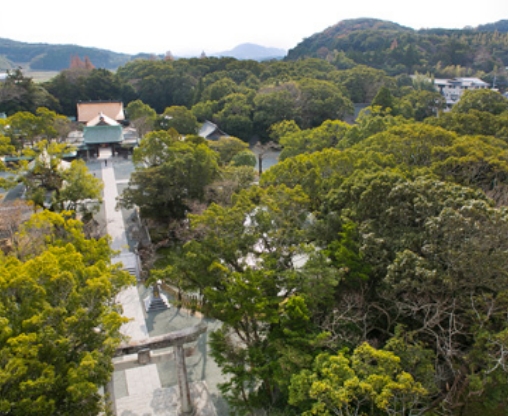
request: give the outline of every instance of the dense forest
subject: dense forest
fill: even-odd
[[[420,123],[379,104],[364,110],[354,125],[329,118],[319,126],[302,129],[291,119],[271,126],[283,149],[278,164],[263,173],[254,186],[252,168],[235,157],[246,150],[236,138],[224,138],[211,143],[192,135],[182,144],[174,130],[149,132],[133,156],[137,168],[119,202],[124,206],[139,205],[143,217],[151,221],[155,238],[166,247],[158,252],[150,276],[187,291],[204,295],[201,311],[224,322],[222,328],[211,335],[212,354],[230,380],[223,385],[223,393],[236,414],[295,415],[299,414],[450,415],[506,414],[506,398],[506,319],[508,220],[505,206],[508,199],[508,101],[494,90],[469,91],[450,113],[426,116]],[[183,162],[188,168],[185,175],[177,174]]]
[[[497,70],[504,69],[508,60],[508,39],[507,20],[477,28],[455,29],[429,29],[413,30],[394,23],[373,19],[355,19],[342,21],[331,27],[304,40],[288,52],[287,59],[294,60],[309,57],[317,57],[325,59],[340,67],[347,67],[353,63],[366,65],[383,70],[390,75],[398,75],[402,73],[412,74],[416,71],[422,73],[431,72],[437,77],[465,76],[480,71],[486,74],[495,74]]]
[[[230,58],[131,61],[114,72],[95,68],[66,69],[46,84],[35,84],[19,71],[12,72],[0,89],[0,109],[9,117],[0,121],[0,151],[4,154],[23,152],[48,153],[55,162],[24,178],[32,205],[41,210],[40,189],[53,190],[55,203],[28,222],[12,221],[11,245],[0,258],[0,393],[0,415],[20,415],[36,404],[39,414],[70,413],[81,406],[82,414],[96,414],[99,404],[95,387],[107,378],[121,320],[109,297],[129,280],[108,262],[107,239],[85,234],[68,201],[79,202],[81,194],[95,199],[101,188],[77,160],[66,177],[54,167],[64,152],[69,120],[60,114],[73,115],[77,100],[124,99],[129,120],[143,138],[131,157],[136,168],[119,200],[120,207],[137,206],[151,232],[154,245],[143,248],[147,282],[160,280],[185,292],[200,293],[202,301],[190,306],[223,323],[209,338],[213,356],[227,378],[221,389],[235,415],[505,415],[508,411],[508,278],[508,101],[498,90],[468,90],[450,112],[443,112],[443,98],[433,89],[431,67],[424,73],[393,73],[371,63],[368,51],[357,55],[370,62],[356,62],[351,52],[328,49],[327,55],[272,62],[240,61]],[[256,142],[258,152],[274,144],[281,148],[279,163],[259,174],[249,144]],[[209,142],[195,133],[203,120],[212,120],[232,136]],[[381,23],[379,43],[386,33],[416,37],[413,31]],[[353,120],[354,103],[369,104]],[[470,67],[471,74],[480,76],[482,69]],[[65,194],[64,182],[76,192]],[[498,80],[503,76],[504,65],[499,65]],[[432,38],[431,30],[417,33]]]

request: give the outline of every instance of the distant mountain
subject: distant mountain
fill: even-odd
[[[0,59],[0,70],[19,66],[29,66],[31,70],[54,71],[59,71],[69,67],[72,57],[77,56],[83,59],[86,55],[95,67],[110,69],[115,69],[132,59],[131,55],[112,52],[104,49],[85,47],[74,45],[57,45],[38,43],[26,43],[0,38]]]
[[[233,57],[240,60],[248,60],[248,59],[260,61],[274,59],[280,59],[286,56],[286,50],[277,48],[266,47],[255,44],[249,43],[245,43],[237,46],[231,50],[227,51],[210,54],[211,56],[224,57]]]
[[[384,70],[389,76],[403,73],[410,74],[416,71],[423,73],[430,72],[435,73],[436,68],[468,68],[471,73],[480,72],[491,73],[496,67],[501,68],[508,65],[508,31],[506,31],[507,21],[502,21],[488,25],[484,25],[477,28],[467,27],[463,29],[449,29],[435,28],[416,30],[392,22],[375,19],[365,18],[345,20],[305,39],[287,53],[286,60],[296,60],[309,57],[326,59],[338,68],[346,69],[359,64]]]
[[[3,56],[0,55],[0,73],[7,70],[14,69],[15,67],[15,65],[9,60]]]
[[[47,71],[58,71],[68,68],[73,57],[77,56],[81,59],[87,57],[95,67],[113,70],[134,59],[163,59],[163,55],[157,57],[152,54],[142,53],[133,55],[118,53],[103,49],[64,44],[26,43],[0,37],[0,72],[20,66],[24,68],[28,67],[32,70]],[[251,59],[259,61],[273,59],[282,59],[286,54],[286,50],[266,47],[249,43],[239,45],[230,51],[214,53],[210,56],[224,56],[233,57],[240,60]]]
[[[508,31],[508,20],[504,19],[506,20],[501,20],[497,22],[478,26],[476,30],[483,32],[492,32],[496,31],[502,33],[507,33]]]
[[[350,44],[349,39],[361,33],[364,37],[371,33],[382,34],[385,36],[392,36],[396,33],[411,33],[415,30],[392,22],[369,18],[359,18],[357,19],[349,19],[341,21],[334,25],[327,28],[321,32],[316,33],[305,39],[288,52],[288,59],[298,59],[305,56],[318,56],[319,49],[323,53],[323,48],[331,50],[342,48],[342,45],[352,49],[358,45]],[[376,47],[380,45],[372,45]]]

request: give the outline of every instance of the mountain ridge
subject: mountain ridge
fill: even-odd
[[[245,59],[263,60],[274,59],[298,59],[304,57],[318,57],[326,50],[344,50],[344,44],[353,51],[357,45],[348,41],[348,37],[352,38],[360,34],[364,37],[375,32],[379,45],[373,44],[374,48],[386,47],[387,39],[396,34],[403,34],[406,40],[412,40],[421,35],[433,35],[467,33],[482,33],[489,32],[508,33],[508,20],[500,20],[496,22],[462,29],[450,29],[430,28],[416,30],[390,21],[372,18],[343,19],[336,24],[306,38],[288,51],[278,48],[267,47],[251,43],[243,43],[228,51],[213,53],[209,56],[229,56],[240,60]],[[47,71],[58,71],[68,68],[73,57],[88,58],[95,67],[114,70],[131,60],[153,58],[164,59],[164,55],[156,55],[148,53],[140,53],[133,55],[99,48],[68,44],[30,43],[17,41],[6,38],[0,38],[0,72],[17,67],[28,67],[32,70]],[[356,48],[358,53],[364,53],[360,48]]]
[[[113,70],[134,59],[147,59],[154,56],[159,59],[164,59],[164,55],[156,55],[148,53],[140,53],[132,55],[94,47],[86,47],[78,45],[66,44],[32,43],[16,41],[8,38],[0,38],[0,71],[10,70],[16,67],[28,67],[32,70],[51,71],[59,71],[69,67],[72,58],[76,56],[83,59],[87,56],[95,67]],[[214,53],[210,56],[224,56],[233,57],[240,60],[245,59],[261,60],[274,59],[282,59],[286,54],[286,50],[268,47],[252,43],[243,43],[228,51]]]
[[[508,21],[502,20],[491,24],[461,29],[447,29],[437,28],[413,29],[393,22],[369,18],[343,20],[303,40],[288,52],[285,60],[296,60],[308,58],[318,58],[325,59],[333,64],[339,69],[346,69],[356,65],[363,65],[383,70],[389,75],[396,75],[402,73],[410,74],[416,71],[421,73],[434,72],[453,73],[467,68],[471,74],[480,73],[491,73],[498,68],[505,68],[508,63]]]

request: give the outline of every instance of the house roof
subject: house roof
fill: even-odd
[[[107,125],[97,126],[85,127],[83,133],[84,140],[84,144],[119,143],[123,142],[123,133],[122,126],[120,125],[111,126]]]
[[[201,127],[199,131],[198,135],[206,139],[211,140],[217,140],[222,136],[229,137],[229,135],[221,130],[218,126],[210,121],[206,120]]]
[[[438,78],[434,79],[434,84],[437,85],[450,85],[449,79],[436,79]]]
[[[464,77],[460,77],[462,78],[455,78],[464,85],[469,86],[476,86],[474,85],[482,86],[486,86],[490,85],[486,82],[478,78]]]
[[[97,117],[101,113],[110,118],[117,121],[125,120],[125,116],[124,112],[123,103],[119,101],[92,101],[88,102],[79,102],[77,105],[78,122],[87,123]]]
[[[445,86],[457,85],[464,86],[478,86],[487,87],[489,84],[478,78],[457,77],[459,78],[445,79],[434,79],[434,85]]]
[[[104,114],[104,113],[100,112],[96,117],[86,123],[87,126],[108,125],[112,126],[119,125],[119,123],[113,119]]]

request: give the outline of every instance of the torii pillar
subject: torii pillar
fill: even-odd
[[[181,411],[183,415],[188,415],[192,414],[193,410],[192,402],[191,400],[186,368],[185,355],[183,344],[178,344],[173,347],[174,348],[175,360],[177,371],[177,377],[180,395],[181,405]]]

